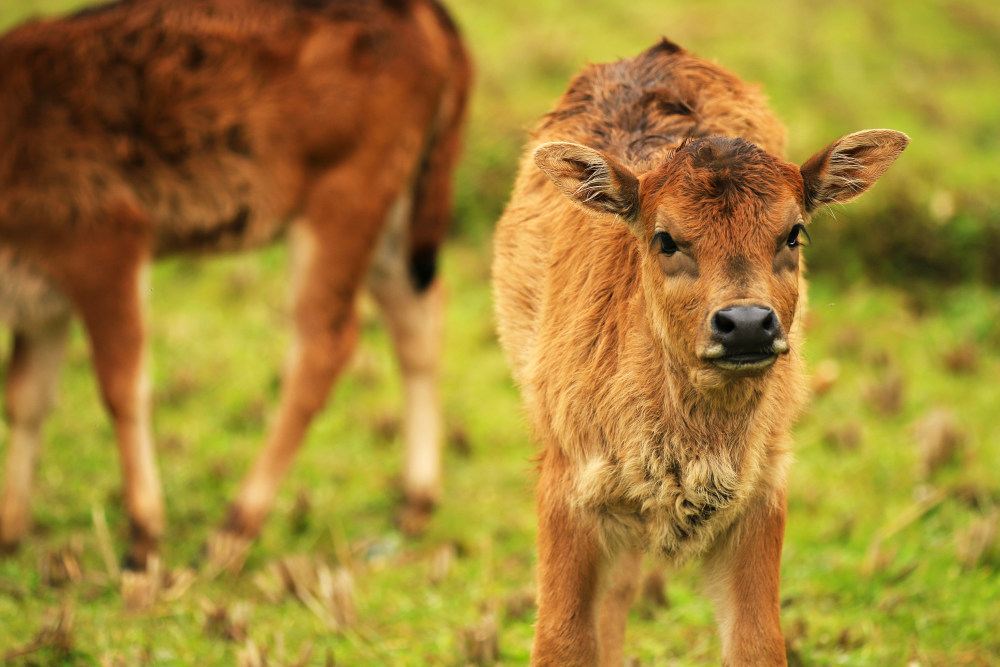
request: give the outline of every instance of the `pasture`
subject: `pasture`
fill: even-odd
[[[516,1],[495,3],[449,2],[477,62],[477,81],[459,184],[454,238],[442,257],[449,295],[443,393],[447,426],[445,497],[425,536],[407,539],[392,524],[399,493],[398,381],[386,333],[365,301],[363,340],[282,487],[275,510],[240,574],[205,572],[201,550],[258,449],[277,397],[277,378],[289,338],[285,248],[213,260],[179,259],[157,265],[152,278],[154,425],[167,504],[168,533],[163,545],[163,590],[154,605],[139,611],[124,608],[115,576],[127,534],[113,434],[98,397],[84,339],[76,327],[61,381],[59,404],[47,427],[34,498],[35,528],[19,552],[0,559],[0,661],[13,665],[261,664],[415,665],[526,664],[532,635],[534,559],[533,445],[495,336],[489,286],[490,230],[507,197],[526,130],[553,102],[582,63],[632,55],[663,35],[763,86],[789,130],[789,159],[800,161],[830,140],[863,127],[891,127],[908,132],[913,143],[879,185],[855,205],[815,216],[807,255],[812,269],[807,351],[815,396],[797,428],[782,573],[783,624],[793,665],[993,665],[1000,659],[1000,430],[996,417],[1000,368],[1000,208],[997,204],[1000,97],[1000,9],[986,1],[795,3],[711,3]],[[696,565],[659,579],[652,574],[630,617],[625,653],[642,665],[717,665],[719,650],[710,604],[701,596]],[[65,0],[1,1],[0,26],[79,5]]]

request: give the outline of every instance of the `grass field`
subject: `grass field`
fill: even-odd
[[[863,279],[865,263],[836,236],[836,228],[873,221],[870,234],[895,240],[889,206],[904,201],[925,224],[988,229],[996,209],[999,97],[1000,12],[989,2],[791,3],[769,4],[558,1],[487,3],[451,2],[477,57],[479,77],[460,184],[457,236],[442,260],[450,291],[444,393],[448,431],[445,499],[426,536],[407,540],[393,526],[400,458],[397,413],[400,391],[387,338],[366,302],[363,342],[287,479],[270,520],[241,573],[212,576],[201,569],[200,552],[258,448],[277,394],[278,373],[288,339],[284,248],[210,261],[172,260],[153,271],[153,368],[158,452],[168,505],[169,537],[163,548],[166,591],[149,610],[125,610],[105,549],[122,552],[126,539],[113,434],[97,397],[84,338],[76,331],[61,382],[60,405],[48,426],[35,497],[36,527],[20,552],[0,560],[0,661],[17,665],[225,665],[236,664],[439,665],[494,664],[526,663],[532,634],[534,543],[532,444],[493,331],[489,287],[489,230],[510,188],[513,164],[531,120],[546,110],[581,63],[629,55],[664,34],[764,85],[790,129],[790,157],[801,160],[839,135],[866,127],[888,126],[910,132],[914,145],[861,205],[818,218],[808,253],[815,267],[807,352],[817,395],[797,428],[782,576],[783,622],[793,660],[803,665],[994,665],[1000,663],[1000,424],[1000,293],[972,282],[904,290]],[[630,617],[626,651],[643,665],[718,665],[719,649],[710,606],[700,593],[696,565],[651,582]],[[70,6],[66,0],[19,4],[0,1],[0,25]]]
[[[61,407],[49,426],[36,499],[37,527],[24,549],[0,563],[0,648],[24,647],[65,608],[72,613],[73,629],[66,639],[67,663],[229,664],[250,643],[291,659],[310,646],[314,663],[332,655],[340,665],[464,665],[469,632],[496,633],[504,664],[524,663],[531,640],[534,518],[531,488],[532,446],[526,439],[515,393],[492,335],[485,249],[459,244],[451,248],[445,266],[451,289],[445,398],[451,434],[446,455],[446,500],[425,538],[408,542],[392,527],[399,453],[393,427],[399,392],[384,331],[372,321],[356,360],[314,429],[242,574],[197,580],[176,600],[162,601],[146,612],[127,612],[105,567],[94,522],[95,509],[106,514],[116,549],[126,543],[112,435],[96,396],[84,341],[77,335],[63,381]],[[1000,429],[994,415],[1000,392],[991,381],[1000,371],[1000,297],[977,288],[939,292],[940,308],[931,312],[896,291],[872,287],[843,289],[814,284],[808,353],[822,390],[797,431],[798,461],[793,471],[783,575],[784,625],[803,664],[920,665],[994,664],[1000,645],[996,632],[1000,558],[996,541]],[[200,264],[173,262],[159,267],[154,276],[156,424],[171,530],[163,555],[170,569],[198,563],[199,551],[258,447],[284,346],[282,250]],[[670,576],[667,608],[642,599],[630,622],[628,652],[647,664],[705,665],[718,663],[718,648],[709,606],[699,593],[696,567]],[[339,633],[280,584],[274,564],[287,558],[306,580],[320,568],[346,567],[353,577],[357,623]],[[945,445],[958,441],[954,457],[925,480],[919,473],[921,441]],[[951,411],[955,436],[922,422],[935,407]],[[23,664],[62,652],[58,633],[49,635],[53,647],[25,656]],[[64,560],[80,564],[79,580],[66,580]],[[219,304],[213,309],[190,309],[190,302]],[[840,374],[833,380],[829,359],[837,359]]]

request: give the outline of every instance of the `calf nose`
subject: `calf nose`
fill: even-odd
[[[711,324],[716,340],[723,344],[728,354],[734,354],[771,351],[775,339],[780,335],[780,324],[772,308],[753,306],[731,306],[718,311],[712,316]]]

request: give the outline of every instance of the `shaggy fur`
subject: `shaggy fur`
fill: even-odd
[[[727,664],[783,664],[784,651],[777,619],[777,571],[784,520],[785,475],[789,460],[789,430],[806,397],[801,350],[805,287],[794,232],[818,203],[849,200],[871,185],[906,145],[905,135],[890,131],[858,133],[833,144],[808,163],[808,174],[783,160],[784,132],[758,92],[729,73],[665,41],[633,59],[585,68],[537,130],[522,163],[514,194],[497,228],[493,272],[500,337],[542,449],[539,486],[539,620],[533,652],[534,664],[620,664],[622,628],[636,573],[636,553],[649,552],[678,564],[695,555],[708,557]],[[726,367],[712,315],[730,306],[770,307],[780,325],[769,359],[755,366]],[[869,147],[862,170],[844,157],[859,158],[861,145]],[[678,251],[665,253],[662,233],[667,233]]]

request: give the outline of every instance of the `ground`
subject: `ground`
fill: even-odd
[[[212,577],[201,569],[200,550],[253,456],[275,396],[277,374],[286,340],[282,249],[204,263],[168,262],[153,272],[153,310],[157,440],[168,504],[169,536],[164,545],[167,597],[145,611],[126,610],[101,549],[123,550],[126,535],[112,435],[97,398],[84,341],[77,331],[63,378],[60,407],[49,424],[35,498],[36,528],[21,551],[0,562],[0,648],[5,652],[39,647],[13,664],[39,664],[65,650],[65,663],[229,664],[252,644],[285,664],[309,649],[313,663],[332,655],[338,664],[454,665],[473,659],[497,640],[503,664],[522,664],[529,650],[533,618],[533,448],[492,329],[485,248],[455,243],[443,262],[451,291],[444,391],[449,432],[445,500],[424,538],[409,540],[393,527],[399,465],[397,415],[399,389],[388,341],[370,307],[362,345],[288,477],[275,511],[241,574]],[[1000,359],[1000,296],[972,287],[934,293],[930,306],[888,288],[820,283],[813,285],[807,354],[818,394],[797,429],[783,570],[783,622],[793,651],[806,664],[989,664],[1000,652],[995,630],[1000,589],[997,525],[1000,484],[993,464],[1000,455],[1000,434],[994,415]],[[719,650],[710,607],[700,593],[697,567],[668,575],[665,606],[650,594],[639,601],[630,619],[627,652],[644,664],[715,665]],[[61,613],[71,616],[66,633],[56,632]],[[349,621],[353,605],[354,624],[335,630],[337,616]],[[96,528],[104,519],[111,528],[107,541]],[[935,464],[934,446],[952,453]],[[318,586],[320,574],[338,583]],[[218,304],[192,310],[191,302]],[[815,233],[812,253],[823,249]]]

